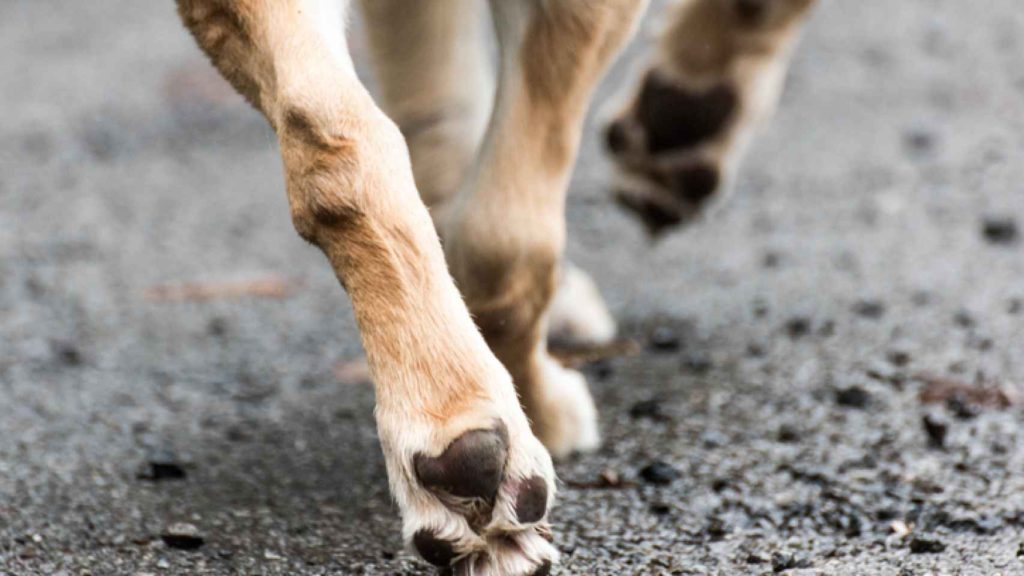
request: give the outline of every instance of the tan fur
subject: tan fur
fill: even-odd
[[[556,455],[597,447],[596,411],[582,376],[555,363],[546,350],[547,317],[559,283],[565,239],[565,194],[591,92],[616,52],[629,37],[647,0],[490,0],[500,50],[496,88],[487,55],[480,5],[472,0],[362,0],[385,108],[397,125],[379,108],[355,74],[343,31],[347,0],[177,0],[182,20],[218,69],[267,119],[278,136],[292,221],[299,234],[323,251],[352,301],[376,387],[378,425],[392,491],[402,512],[405,539],[424,529],[449,543],[475,574],[522,576],[557,560],[543,520],[525,525],[515,518],[516,490],[524,479],[543,479],[550,503],[556,490],[551,460],[538,438]],[[756,29],[726,16],[721,7],[736,0],[691,0],[681,4],[662,38],[659,64],[682,81],[756,77],[773,57],[791,30],[792,14],[774,4]],[[491,429],[497,421],[507,427],[508,453],[503,479],[491,510],[466,512],[421,487],[411,464],[417,455],[437,456],[466,431]],[[610,339],[615,327],[592,283],[579,270],[569,269],[558,308],[569,321],[552,324]],[[814,0],[777,0],[787,6],[802,6]],[[732,138],[725,132],[716,144],[726,151]]]

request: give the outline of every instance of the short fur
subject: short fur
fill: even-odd
[[[616,328],[590,278],[563,261],[565,196],[590,96],[608,64],[631,35],[647,0],[490,0],[500,52],[496,74],[488,61],[482,1],[474,0],[362,0],[381,88],[380,108],[356,76],[344,36],[349,0],[177,0],[182,20],[223,76],[266,117],[278,136],[292,221],[300,235],[322,250],[352,301],[376,387],[378,428],[392,491],[402,513],[404,538],[426,560],[461,574],[521,576],[546,573],[558,559],[546,518],[556,492],[551,458],[598,446],[596,410],[582,375],[556,363],[547,352],[547,330],[576,341],[607,342]],[[716,191],[752,118],[765,115],[773,102],[797,24],[813,0],[685,0],[671,12],[647,82],[620,116],[615,150],[620,166],[668,211],[694,210]],[[718,119],[692,118],[709,89],[736,96]],[[668,109],[689,133],[651,131]],[[653,139],[671,144],[660,148],[642,144]],[[681,194],[666,196],[665,187],[682,187]]]

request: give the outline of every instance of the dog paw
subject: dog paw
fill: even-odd
[[[609,123],[605,130],[605,144],[616,165],[615,198],[619,205],[638,216],[652,234],[691,221],[723,189],[725,165],[741,112],[740,93],[727,82],[699,89],[690,88],[663,71],[653,69],[644,76],[639,92],[623,113]]]
[[[489,408],[475,408],[449,418],[441,425],[417,418],[396,418],[386,413],[378,413],[378,419],[393,492],[403,513],[403,537],[414,552],[445,574],[463,575],[525,576],[544,573],[559,560],[546,519],[555,494],[554,473],[549,454],[532,433],[519,407],[499,409],[506,405],[496,403]]]
[[[539,371],[535,397],[527,405],[534,431],[553,457],[562,458],[578,452],[590,452],[600,447],[600,436],[598,428],[597,411],[586,381],[583,375],[577,371],[564,367],[550,356],[544,355],[539,360]]]

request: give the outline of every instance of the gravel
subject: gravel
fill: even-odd
[[[1024,441],[1022,427],[1024,261],[1004,222],[1022,222],[1024,103],[1018,64],[1024,56],[1024,20],[1017,0],[864,2],[823,2],[795,59],[779,114],[752,147],[729,202],[688,229],[654,243],[611,203],[595,124],[589,123],[569,203],[569,257],[595,276],[637,352],[583,366],[599,406],[603,448],[558,464],[558,504],[551,516],[563,562],[557,573],[596,576],[687,574],[972,575],[1024,574]],[[426,575],[434,572],[404,551],[375,431],[372,388],[361,378],[338,379],[335,370],[362,357],[352,312],[323,257],[297,237],[290,222],[274,140],[263,121],[216,78],[177,21],[172,2],[0,2],[0,75],[3,79],[0,154],[0,575],[105,574]],[[157,301],[145,297],[153,287],[201,282],[228,283],[282,277],[293,287],[284,297]],[[137,477],[160,449],[172,455],[187,477],[158,482]],[[640,52],[634,48],[612,72],[597,101],[601,109],[636,69]],[[195,526],[203,545],[188,551],[170,547],[162,535],[179,521]],[[678,349],[647,349],[653,326],[668,326],[680,337]],[[657,460],[678,471],[669,484],[651,484],[636,475]],[[872,399],[859,409],[837,404],[836,391],[860,388]],[[949,424],[940,451],[922,421],[929,413]],[[884,302],[884,314],[868,319],[853,310],[862,299]],[[633,406],[656,398],[663,418],[633,417]]]

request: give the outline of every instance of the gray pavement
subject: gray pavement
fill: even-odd
[[[1024,574],[1024,420],[1017,398],[1024,390],[1024,240],[1010,238],[1013,222],[1024,225],[1024,17],[1017,0],[831,0],[818,10],[795,61],[779,115],[752,149],[730,202],[703,221],[655,245],[608,200],[608,166],[589,130],[569,205],[571,258],[596,276],[627,336],[641,342],[642,352],[585,366],[601,411],[604,449],[559,465],[562,491],[553,516],[565,574]],[[430,574],[402,549],[372,421],[373,388],[335,368],[361,356],[351,310],[321,255],[296,237],[289,219],[274,140],[262,121],[216,78],[176,19],[172,2],[11,0],[0,2],[0,469],[0,575],[291,574]],[[167,302],[145,297],[154,285],[283,278],[286,297]],[[203,544],[192,552],[168,546],[159,536],[175,521],[197,527]],[[624,83],[642,50],[635,45],[607,79],[599,102]],[[668,466],[663,486],[641,472],[656,460]],[[646,346],[653,331],[662,349]]]

